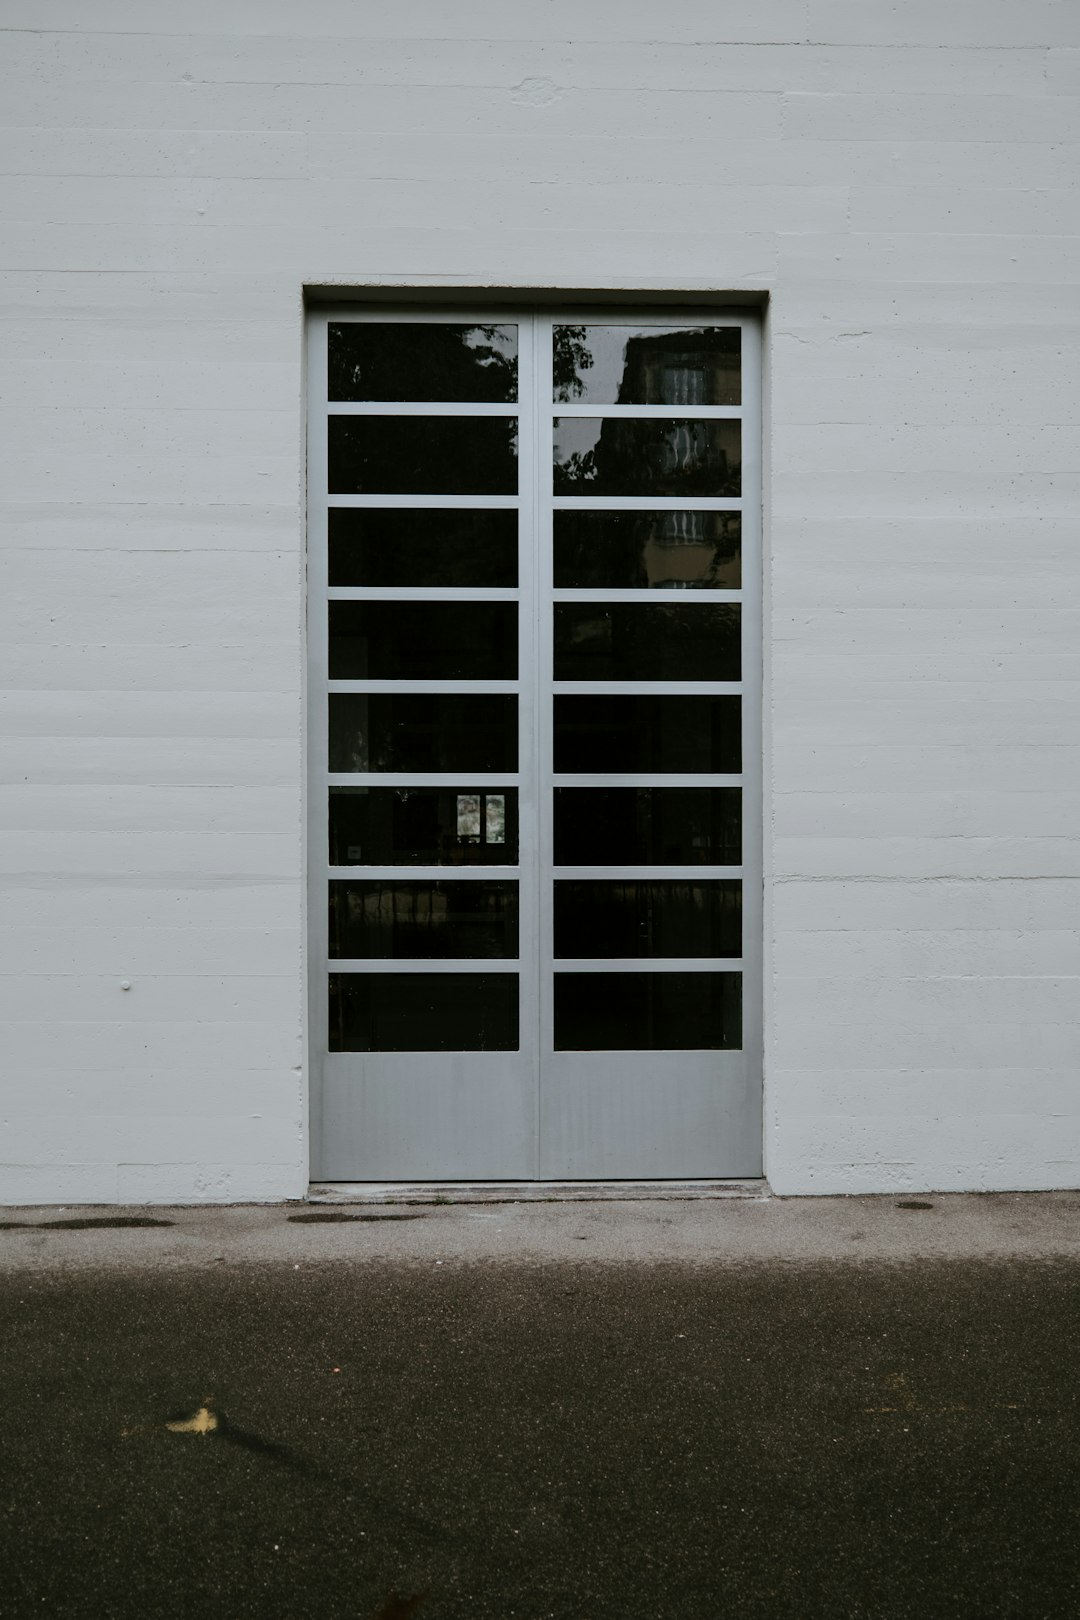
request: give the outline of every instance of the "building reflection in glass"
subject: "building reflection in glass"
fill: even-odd
[[[338,787],[329,789],[329,856],[331,865],[410,866],[513,865],[517,860],[517,790],[510,788],[495,792],[462,790],[454,787]]]
[[[600,324],[596,325],[556,325],[554,332],[554,399],[556,403],[677,405],[739,405],[741,398],[741,330],[737,327],[666,328]]]
[[[683,509],[672,511],[583,511],[557,510],[554,514],[554,587],[562,588],[684,590],[717,588],[736,589],[741,586],[741,512]]]

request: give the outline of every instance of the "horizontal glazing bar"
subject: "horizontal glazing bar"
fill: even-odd
[[[459,881],[492,880],[518,880],[521,869],[518,865],[478,865],[474,866],[440,865],[368,865],[355,864],[347,866],[327,865],[326,878],[354,881],[373,881],[409,883],[419,881],[432,881],[441,884]],[[696,876],[706,869],[693,869]],[[722,869],[734,874],[738,869]],[[595,876],[595,871],[590,868],[589,876]]]
[[[595,418],[606,417],[668,419],[739,419],[743,413],[741,406],[730,406],[687,404],[631,404],[623,405],[595,402],[591,403],[554,403],[551,409],[552,417],[576,417]]]
[[[394,973],[470,973],[518,973],[520,966],[519,959],[471,958],[439,958],[417,959],[384,957],[363,959],[349,958],[327,959],[325,966],[328,973]]]
[[[471,327],[482,325],[490,326],[517,325],[521,317],[512,306],[464,305],[460,307],[432,309],[410,301],[406,285],[411,289],[411,283],[402,283],[403,298],[399,302],[353,308],[347,305],[328,311],[320,318],[335,325],[348,324],[395,325],[402,323],[459,326],[464,323]],[[722,324],[726,326],[742,325],[738,312],[723,315]],[[651,309],[640,320],[641,325],[661,324]],[[691,317],[678,308],[673,317],[669,315],[664,324],[670,326],[675,318],[680,321]],[[693,318],[700,323],[700,312],[692,311]]]
[[[743,690],[743,682],[705,681],[629,681],[617,682],[609,680],[580,681],[554,681],[551,688],[556,695],[620,696],[653,695],[668,697],[698,695],[740,695]]]
[[[712,878],[738,879],[744,875],[742,865],[703,864],[699,865],[675,864],[621,865],[553,866],[553,876],[558,879],[594,882],[598,880],[616,882],[646,880],[697,881]]]
[[[453,772],[414,772],[384,773],[362,772],[355,773],[331,772],[327,774],[328,786],[367,787],[457,787],[466,777],[470,789],[482,789],[520,786],[519,774],[490,774],[457,771]]]
[[[667,588],[662,593],[655,588],[643,586],[613,588],[555,587],[551,593],[554,602],[606,603],[666,606],[676,601],[679,606],[694,606],[712,603],[740,603],[743,599],[742,589],[698,588],[686,591]]]
[[[406,678],[377,680],[356,678],[349,680],[344,679],[327,681],[327,689],[329,693],[387,694],[427,693],[432,694],[500,694],[515,695],[519,690],[519,682],[512,680],[473,680],[452,678],[423,680]]]
[[[711,497],[695,495],[691,497],[633,496],[582,496],[560,495],[553,498],[554,510],[581,511],[664,511],[678,512],[687,510],[702,511],[743,511],[743,497]]]
[[[520,599],[520,591],[516,587],[458,586],[409,587],[404,586],[330,586],[327,591],[328,599],[345,601],[354,600],[370,601],[435,602],[494,601],[512,602]],[[724,593],[728,599],[735,599],[738,593]]]
[[[552,965],[556,973],[572,973],[717,972],[742,972],[742,958],[657,958],[623,959],[556,959]]]
[[[385,401],[368,401],[358,402],[330,401],[327,407],[328,415],[373,416],[481,416],[510,417],[518,414],[519,406],[512,402]],[[658,414],[672,416],[680,413],[676,410],[665,409]],[[709,413],[703,409],[691,413],[703,416]],[[736,412],[717,413],[712,414],[740,414]],[[629,414],[649,414],[643,411]],[[592,415],[603,414],[593,410]]]
[[[520,503],[520,497],[512,494],[501,495],[444,495],[396,493],[349,494],[333,494],[326,498],[327,508],[416,509],[467,510],[471,509],[498,510],[516,509]]]
[[[737,787],[743,784],[743,774],[703,773],[699,774],[681,773],[664,774],[659,772],[632,774],[613,772],[609,774],[587,773],[555,773],[552,778],[553,785],[559,787],[596,787],[600,788],[621,787]],[[343,781],[355,781],[357,778],[345,777]],[[477,780],[470,775],[470,781]]]

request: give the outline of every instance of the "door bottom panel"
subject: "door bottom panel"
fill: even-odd
[[[431,1180],[446,1176],[449,1165],[454,1179],[533,1179],[537,1173],[535,1144],[537,1087],[533,1064],[524,1056],[491,1053],[403,1054],[331,1054],[325,1059],[317,1175],[319,1180]]]

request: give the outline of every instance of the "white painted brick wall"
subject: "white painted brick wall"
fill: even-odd
[[[1073,0],[668,0],[398,0],[186,0],[3,0],[2,47],[0,406],[7,448],[0,512],[5,584],[0,601],[0,1017],[3,1027],[0,1199],[62,1201],[272,1198],[300,1194],[306,1181],[302,1060],[302,752],[301,289],[304,282],[377,281],[768,290],[767,1172],[780,1192],[1059,1186],[1080,1181],[1080,722],[1079,367],[1080,6]]]

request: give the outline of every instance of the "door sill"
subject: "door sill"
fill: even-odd
[[[307,1195],[310,1202],[362,1204],[403,1203],[450,1204],[600,1201],[675,1201],[709,1199],[766,1199],[772,1195],[765,1179],[732,1179],[728,1180],[551,1182],[436,1182],[424,1183],[322,1182],[311,1184]]]

